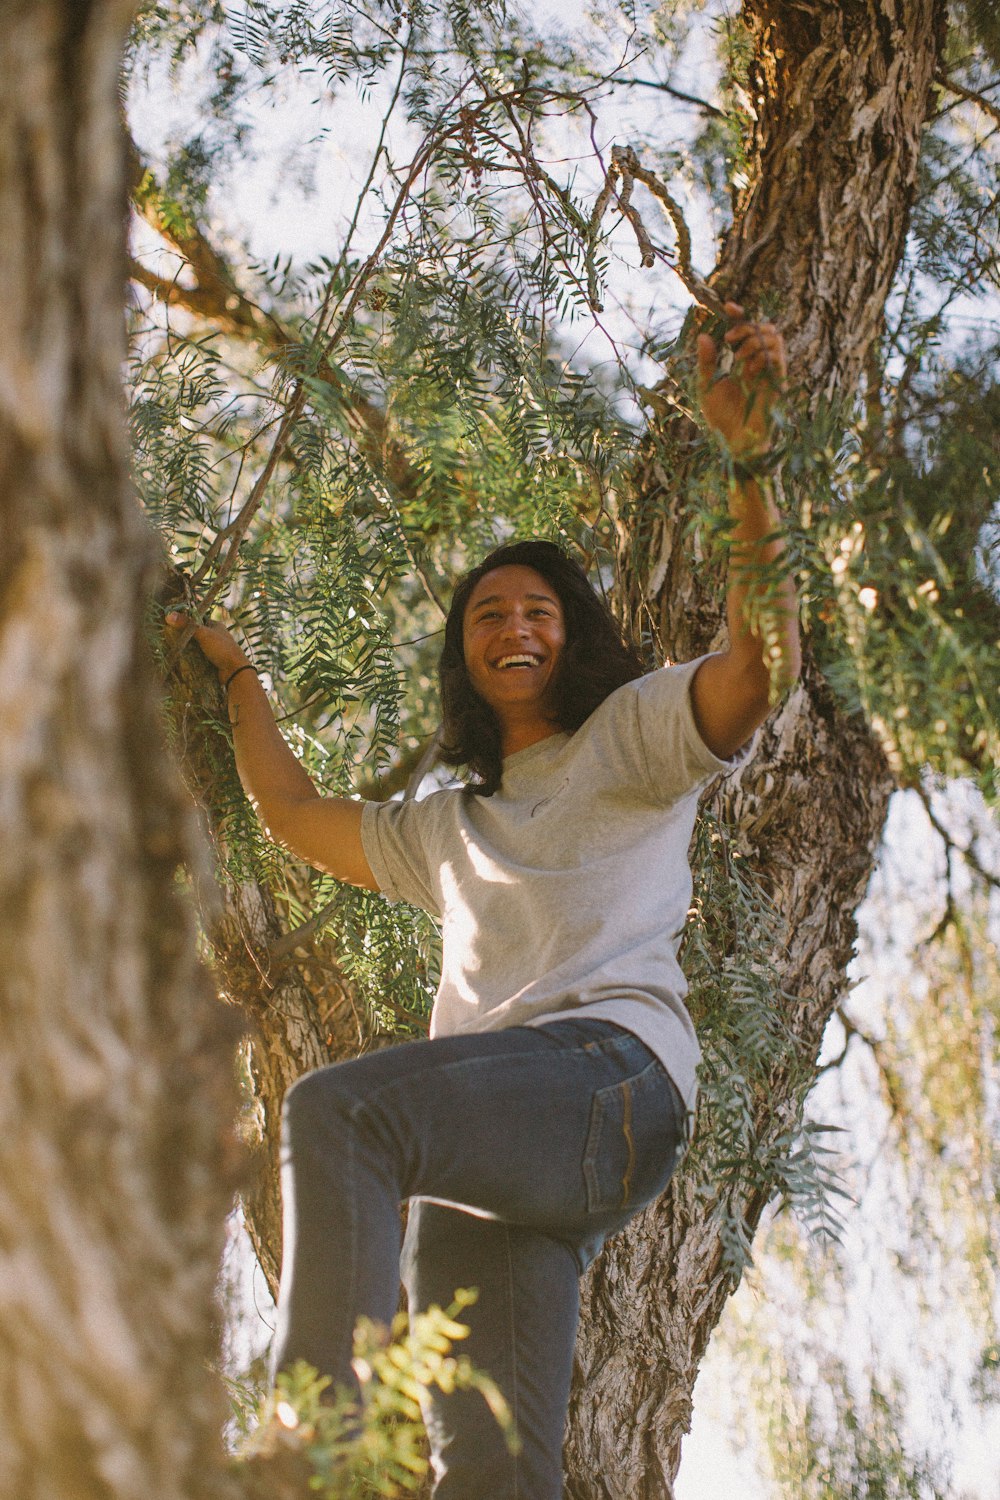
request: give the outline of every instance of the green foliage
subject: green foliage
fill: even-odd
[[[956,153],[955,142],[941,129],[927,133],[921,156],[921,188],[912,217],[911,262],[921,275],[931,277],[936,288],[955,294],[966,292],[976,295],[998,287],[999,230],[997,185],[976,152]]]
[[[823,415],[803,428],[787,463],[788,488],[800,497],[795,548],[803,560],[802,595],[810,619],[818,662],[848,711],[863,713],[876,731],[900,784],[916,784],[926,768],[946,777],[971,777],[989,801],[997,796],[996,769],[1000,753],[1000,611],[989,561],[996,464],[988,422],[997,397],[992,381],[973,401],[965,378],[953,370],[907,425],[912,451],[888,451],[884,437],[862,422],[853,431]]]
[[[794,1494],[798,1500],[956,1500],[947,1474],[928,1452],[912,1447],[905,1435],[904,1404],[899,1384],[884,1385],[876,1376],[859,1399],[845,1360],[830,1350],[794,1349],[794,1342],[780,1351],[773,1347],[760,1384],[771,1471],[780,1494]]]
[[[440,937],[436,924],[423,912],[407,906],[391,906],[379,896],[334,882],[329,892],[323,891],[330,901],[327,920],[337,935],[340,965],[346,977],[352,980],[378,1031],[399,1034],[400,1038],[425,1031],[433,997],[440,977]],[[327,904],[319,893],[314,898],[316,909],[326,908]]]
[[[777,915],[746,860],[732,844],[724,826],[706,809],[699,820],[692,851],[694,894],[680,956],[691,987],[688,1003],[701,1040],[699,1127],[686,1167],[719,1226],[726,1266],[735,1284],[752,1258],[747,1209],[759,1195],[769,1198],[776,1186],[813,1233],[825,1237],[838,1236],[841,1226],[833,1201],[845,1195],[837,1177],[837,1154],[823,1143],[824,1127],[802,1121],[802,1106],[814,1072],[788,1022],[796,998],[783,992],[777,975],[783,936]],[[767,1103],[778,1072],[793,1079],[789,1119],[775,1122]]]
[[[224,18],[225,10],[223,0],[148,0],[139,9],[133,24],[129,53],[126,59],[127,72],[135,67],[140,59],[162,48],[175,67],[211,27],[217,27]]]
[[[459,1390],[478,1390],[516,1452],[517,1440],[509,1407],[492,1379],[474,1368],[466,1356],[452,1352],[453,1344],[468,1336],[468,1328],[458,1320],[464,1308],[476,1301],[475,1291],[459,1291],[449,1310],[433,1307],[409,1320],[402,1313],[393,1321],[388,1344],[378,1328],[363,1320],[356,1331],[353,1366],[359,1382],[359,1392],[330,1391],[330,1381],[302,1362],[278,1375],[276,1385],[250,1420],[242,1409],[238,1418],[241,1429],[253,1428],[240,1447],[239,1460],[263,1491],[298,1477],[298,1493],[308,1489],[325,1500],[356,1500],[360,1496],[398,1497],[418,1489],[428,1468],[421,1416],[421,1400],[433,1387],[446,1394]],[[238,1386],[233,1392],[238,1409],[243,1399]]]
[[[1000,14],[992,0],[955,0],[953,7],[954,16],[959,25],[955,28],[965,31],[963,41],[983,50],[994,65],[1000,66]]]

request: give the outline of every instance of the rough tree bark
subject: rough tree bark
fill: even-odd
[[[754,308],[767,298],[787,333],[793,384],[806,404],[856,391],[900,257],[945,19],[943,0],[850,0],[844,3],[747,0],[743,11],[754,41],[751,95],[757,114],[749,144],[749,178],[712,280],[718,290]],[[568,1489],[571,1500],[658,1500],[671,1494],[700,1360],[732,1288],[709,1204],[695,1198],[682,1177],[665,1196],[613,1243],[587,1279],[567,1453]],[[841,715],[808,658],[801,683],[770,723],[756,758],[725,789],[725,820],[763,878],[785,922],[786,946],[777,957],[782,989],[801,998],[786,1018],[810,1056],[816,1057],[828,1018],[842,995],[855,935],[854,914],[868,882],[893,783],[878,745],[862,721]],[[651,616],[670,657],[686,660],[720,642],[719,592],[682,543],[683,515],[662,455],[676,448],[667,432],[651,433],[639,485],[643,510],[637,547],[624,560],[625,587],[632,616],[647,625]],[[755,1128],[771,1140],[795,1123],[795,1085],[789,1074],[778,1074],[759,1101]],[[751,1236],[768,1201],[763,1192],[743,1206]]]
[[[0,1494],[22,1500],[224,1500],[229,1491],[221,1445],[226,1400],[207,1367],[219,1345],[214,1296],[225,1214],[235,1182],[233,1032],[196,965],[196,926],[176,874],[203,861],[193,810],[161,743],[158,689],[141,622],[156,553],[128,487],[121,398],[125,198],[117,86],[131,0],[8,0],[0,29],[0,793],[0,1115],[4,1148],[0,1162]]]

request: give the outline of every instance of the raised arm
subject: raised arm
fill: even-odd
[[[279,731],[261,683],[241,647],[225,627],[215,622],[196,627],[193,636],[225,685],[237,767],[244,788],[269,837],[306,862],[346,882],[374,890],[378,888],[364,852],[361,837],[362,802],[343,797],[322,797]],[[174,612],[167,615],[167,626],[176,632],[189,623],[186,616]]]
[[[782,690],[792,684],[801,669],[797,601],[793,581],[786,575],[772,581],[784,555],[784,542],[775,535],[781,524],[767,487],[739,470],[738,464],[762,456],[770,445],[771,410],[785,378],[785,354],[782,336],[773,324],[748,322],[739,304],[725,304],[733,324],[724,337],[735,353],[731,373],[716,379],[717,349],[713,340],[705,334],[698,339],[699,380],[703,413],[737,461],[736,476],[730,487],[729,504],[733,520],[726,600],[729,641],[728,650],[705,660],[692,683],[692,704],[700,734],[714,754],[727,758],[748,740],[769,712],[771,679],[767,649],[777,652],[777,681]],[[764,613],[771,626],[768,642],[751,623],[755,599],[761,601],[765,591]]]

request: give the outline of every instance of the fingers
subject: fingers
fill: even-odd
[[[737,320],[724,336],[724,340],[734,351],[743,378],[755,379],[767,373],[780,384],[786,374],[786,359],[783,335],[773,323],[745,320],[740,304],[726,303],[726,312]]]
[[[723,342],[733,353],[722,362],[722,371],[727,368],[730,358],[736,364],[740,378],[745,381],[753,381],[766,374],[779,386],[786,375],[786,357],[783,337],[779,329],[770,321],[756,321],[747,319],[742,304],[729,301],[724,304],[724,310],[733,323],[723,336]],[[718,348],[709,334],[700,334],[696,342],[699,381],[702,388],[708,385],[720,371]]]
[[[190,638],[195,641],[210,663],[219,671],[220,675],[228,674],[241,665],[249,664],[245,654],[229,630],[218,621],[211,621],[201,624],[184,611],[172,609],[164,617],[167,628],[173,632],[190,632],[180,635],[177,645],[181,648]]]
[[[211,620],[201,623],[184,611],[176,610],[169,610],[164,617],[166,626],[175,631],[190,627],[194,638],[200,641],[203,636],[215,636],[228,638],[230,633],[220,622]]]
[[[726,343],[748,355],[759,353],[783,355],[783,339],[778,329],[771,323],[743,323],[727,331],[724,337]]]

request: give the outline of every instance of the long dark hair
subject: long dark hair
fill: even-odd
[[[501,728],[496,714],[473,688],[466,669],[463,645],[463,619],[472,591],[483,577],[501,566],[518,565],[535,569],[556,592],[563,610],[566,639],[554,685],[554,715],[560,729],[572,734],[617,687],[642,675],[643,669],[636,650],[624,641],[619,626],[603,600],[593,590],[582,567],[556,545],[547,541],[530,540],[508,544],[493,551],[457,585],[449,612],[439,667],[443,722],[439,759],[449,766],[466,766],[477,779],[469,788],[488,797],[500,788],[502,776]]]

